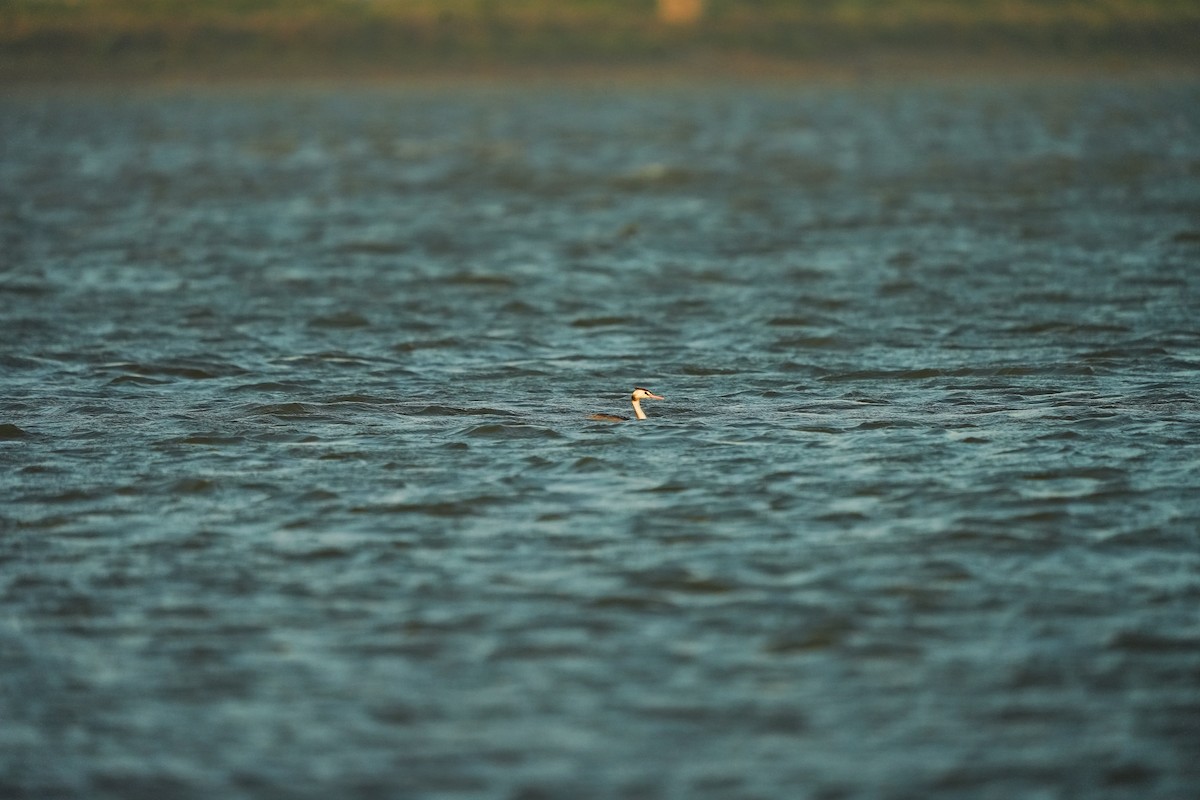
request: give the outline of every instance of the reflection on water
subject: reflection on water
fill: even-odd
[[[1094,84],[1035,89],[1022,86],[659,89],[151,90],[108,96],[10,94],[0,102],[0,329],[0,592],[6,609],[0,625],[0,794],[18,797],[981,797],[1189,797],[1196,787],[1200,690],[1197,282],[1200,198],[1200,92],[1194,84]],[[666,396],[641,424],[591,423],[591,412],[625,413],[635,384]]]

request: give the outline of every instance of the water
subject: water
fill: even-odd
[[[1013,798],[1188,798],[1200,787],[1200,328],[1200,86],[1190,81],[1092,82],[1037,86],[976,81],[886,86],[445,86],[396,88],[201,88],[101,93],[10,91],[0,101],[0,377],[0,795],[18,798]],[[591,423],[591,412],[626,413],[634,385],[662,394],[645,423]]]

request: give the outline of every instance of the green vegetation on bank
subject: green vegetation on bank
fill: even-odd
[[[416,65],[585,61],[655,60],[694,52],[752,54],[784,59],[811,60],[852,57],[881,49],[918,55],[983,52],[995,55],[1154,57],[1200,60],[1200,4],[1192,0],[707,0],[703,16],[695,24],[669,25],[656,18],[656,0],[0,0],[0,75],[179,72],[216,65],[235,70],[298,67],[310,72],[345,68],[398,69]]]

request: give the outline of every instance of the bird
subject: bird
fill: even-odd
[[[644,388],[636,387],[631,395],[631,401],[637,421],[648,418],[641,406],[641,401],[646,399],[663,400],[666,398],[655,394]],[[619,422],[630,421],[628,417],[617,415],[598,413],[590,416],[589,419],[599,421]]]

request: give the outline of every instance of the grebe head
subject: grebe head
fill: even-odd
[[[643,420],[647,418],[645,411],[641,408],[640,401],[648,399],[659,400],[664,400],[664,397],[657,395],[642,387],[636,387],[631,395],[631,400],[636,419]],[[623,421],[627,418],[605,414],[593,414],[590,419],[602,421]]]

